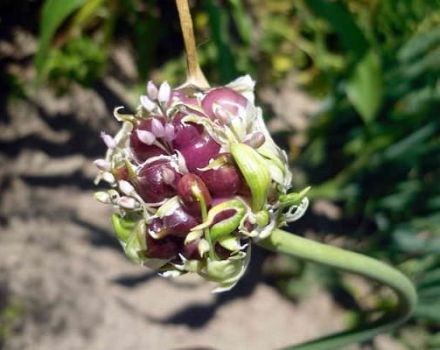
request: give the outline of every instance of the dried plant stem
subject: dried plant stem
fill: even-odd
[[[176,4],[179,16],[185,47],[187,58],[187,82],[183,85],[193,85],[199,88],[204,89],[209,88],[209,84],[200,67],[198,60],[197,52],[192,20],[189,7],[188,0],[176,0]]]

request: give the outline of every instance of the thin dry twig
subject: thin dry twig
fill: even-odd
[[[200,67],[197,54],[196,43],[194,33],[192,20],[189,7],[188,0],[176,0],[176,4],[179,16],[185,47],[187,58],[187,80],[184,86],[188,86],[192,85],[202,89],[210,88],[209,84]]]

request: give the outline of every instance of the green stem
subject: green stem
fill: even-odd
[[[200,190],[197,186],[198,185],[195,185],[191,188],[193,195],[199,203],[200,205],[201,210],[202,222],[205,222],[207,218],[208,213],[207,208],[207,204],[205,200],[205,198]],[[210,236],[209,228],[204,228],[203,231],[204,236],[207,241],[209,245],[210,249],[208,253],[210,258],[213,260],[218,260],[215,251],[213,243]]]
[[[413,284],[400,272],[388,265],[372,258],[356,253],[310,240],[276,228],[269,237],[259,242],[260,246],[273,251],[285,253],[299,258],[337,268],[350,273],[358,274],[390,287],[398,295],[398,303],[393,311],[379,319],[363,327],[334,334],[305,343],[284,348],[284,350],[324,350],[339,349],[351,343],[360,342],[370,339],[380,333],[387,332],[406,320],[412,313],[417,301],[417,295]]]

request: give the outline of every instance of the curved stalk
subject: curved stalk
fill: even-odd
[[[284,350],[323,350],[340,349],[348,344],[367,340],[381,333],[389,331],[403,322],[411,315],[417,302],[417,295],[413,284],[400,272],[388,265],[372,258],[356,253],[310,240],[276,228],[269,237],[259,242],[260,246],[273,251],[285,253],[306,260],[329,266],[366,277],[391,288],[398,295],[398,302],[394,311],[363,327],[334,334],[305,343],[284,348]]]
[[[197,54],[196,42],[195,40],[192,21],[189,7],[188,0],[176,0],[176,4],[179,15],[180,24],[182,31],[186,53],[187,59],[187,80],[184,86],[195,86],[201,89],[205,89],[209,88],[209,84],[200,67]]]

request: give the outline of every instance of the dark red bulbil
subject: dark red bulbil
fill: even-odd
[[[149,258],[166,259],[171,259],[175,257],[181,251],[183,243],[181,239],[171,236],[160,239],[156,239],[152,238],[149,234],[146,234],[146,241],[147,249],[146,254]]]
[[[139,138],[136,131],[141,130],[152,132],[152,118],[149,118],[140,122],[132,131],[130,137],[130,147],[133,155],[137,162],[141,163],[152,157],[167,154],[164,150],[159,147],[155,145],[148,145],[142,142]],[[164,117],[154,117],[157,119],[164,125]]]
[[[181,175],[177,173],[167,160],[159,160],[144,166],[139,172],[135,186],[139,194],[146,203],[156,203],[175,195],[175,188],[179,180]],[[165,172],[172,173],[174,178],[170,184],[166,179]]]
[[[217,156],[220,150],[220,145],[212,138],[207,134],[202,134],[199,138],[195,139],[193,143],[179,150],[185,159],[187,167],[189,171],[195,171],[208,165],[209,161]]]
[[[163,217],[163,229],[165,229],[168,234],[178,236],[186,236],[192,228],[199,224],[198,220],[193,216],[187,212],[183,207],[179,207],[171,215]]]
[[[243,184],[242,176],[236,167],[232,164],[226,164],[217,169],[212,169],[204,171],[197,171],[197,173],[204,182],[212,195],[215,196],[231,196],[237,193]]]
[[[223,247],[218,243],[216,244],[215,245],[215,252],[218,258],[219,257],[221,259],[228,259],[231,254],[231,252]]]
[[[202,107],[205,112],[207,116],[213,120],[217,119],[217,116],[215,112],[215,105],[217,105],[224,110],[228,112],[233,116],[238,114],[239,108],[246,107],[248,103],[248,101],[244,96],[233,90],[225,87],[222,87],[211,90],[203,99],[202,102]]]
[[[169,215],[162,218],[154,218],[149,226],[149,230],[156,233],[156,235],[160,237],[170,236],[178,236],[185,237],[191,229],[201,222],[194,216],[189,213],[182,207],[178,207],[173,213]]]
[[[211,201],[211,196],[208,189],[205,184],[200,177],[192,173],[188,173],[181,177],[177,185],[177,193],[184,204],[188,209],[191,213],[198,213],[200,216],[200,209],[201,211],[199,200],[195,192],[199,192],[201,196],[202,196],[207,206]]]
[[[207,165],[209,161],[217,155],[220,149],[220,145],[208,134],[204,130],[202,125],[198,125],[194,123],[183,123],[182,119],[185,115],[181,113],[177,115],[173,121],[173,124],[175,128],[175,137],[173,141],[173,147],[180,152],[185,159],[188,170],[191,171],[201,168]]]
[[[190,242],[190,243],[183,246],[183,251],[182,253],[185,258],[193,260],[195,259],[196,260],[200,259],[201,257],[198,250],[198,245],[200,241],[201,240],[197,240]]]
[[[202,125],[197,124],[193,123],[183,123],[182,119],[187,115],[183,113],[178,113],[174,118],[172,122],[175,129],[175,137],[172,144],[175,149],[179,150],[192,144],[196,140],[201,137],[204,130]]]

